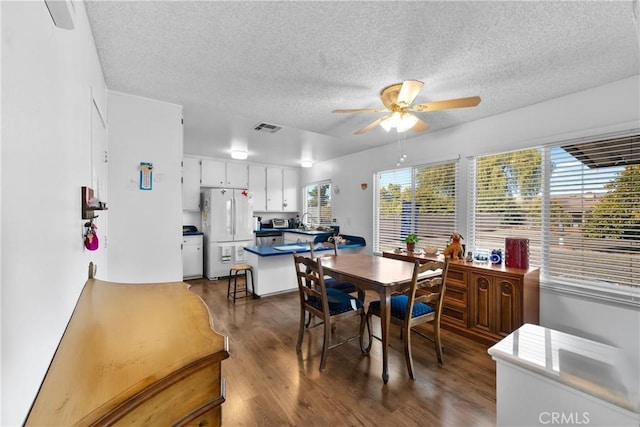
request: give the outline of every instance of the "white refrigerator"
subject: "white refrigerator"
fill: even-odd
[[[212,281],[222,276],[228,276],[230,268],[233,264],[246,263],[246,256],[244,246],[254,245],[254,225],[252,201],[247,190],[216,188],[212,188],[202,191],[202,230],[204,234],[204,262],[205,276]]]

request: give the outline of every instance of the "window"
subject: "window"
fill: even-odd
[[[632,135],[621,135],[584,141],[572,141],[508,153],[479,157],[471,161],[470,186],[473,196],[469,214],[470,232],[467,242],[476,248],[503,249],[505,237],[530,238],[530,264],[540,267],[543,280],[556,282],[598,286],[617,285],[640,287],[640,136],[636,132]]]
[[[332,215],[331,192],[331,181],[326,181],[318,183],[312,184],[305,186],[305,201],[304,212],[309,214],[301,220],[308,224],[328,226],[332,224],[333,215]]]
[[[381,252],[404,246],[403,240],[410,232],[415,232],[420,239],[419,247],[432,246],[442,250],[449,241],[449,237],[456,224],[456,188],[458,167],[456,162],[451,162],[380,172],[376,174],[374,233],[374,252]]]

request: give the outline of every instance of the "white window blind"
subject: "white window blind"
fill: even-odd
[[[455,230],[456,218],[456,190],[458,171],[458,161],[380,172],[376,174],[374,233],[374,252],[381,252],[404,246],[404,238],[410,233],[415,232],[420,239],[417,247],[422,248],[432,246],[442,250],[449,240],[450,234]]]
[[[494,249],[504,250],[505,238],[528,238],[530,247],[530,264],[540,265],[541,230],[540,199],[542,180],[542,162],[543,152],[534,148],[527,150],[479,157],[470,162],[471,170],[469,174],[469,192],[472,196],[472,201],[469,205],[469,230],[467,238],[467,249],[477,254],[483,250],[489,252]]]
[[[504,249],[504,237],[530,238],[530,265],[540,266],[543,279],[554,282],[593,285],[607,285],[640,286],[640,136],[636,133],[589,140],[572,141],[508,153],[479,157],[471,162],[470,182],[474,201],[470,205],[471,233],[467,242],[475,248]]]
[[[307,185],[305,188],[305,213],[309,214],[300,220],[310,225],[322,225],[327,226],[332,224],[331,184],[331,181],[326,181]]]

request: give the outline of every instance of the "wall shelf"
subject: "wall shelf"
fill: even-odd
[[[88,187],[82,186],[81,189],[81,198],[82,220],[86,219],[90,220],[96,218],[95,211],[100,211],[107,210],[106,204],[100,201],[98,202],[100,206],[89,206],[90,201],[94,198],[94,190]]]

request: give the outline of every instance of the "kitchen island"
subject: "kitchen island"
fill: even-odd
[[[244,246],[247,256],[247,263],[253,267],[254,293],[259,296],[264,296],[293,291],[297,289],[297,281],[292,256],[293,252],[302,254],[311,252],[308,242],[282,244],[280,245]],[[343,236],[346,240],[345,244],[338,244],[338,254],[357,253],[363,250],[366,245],[364,238],[355,236]],[[314,246],[314,253],[319,255],[326,251],[332,251],[332,248],[325,245],[321,242],[316,242]]]

